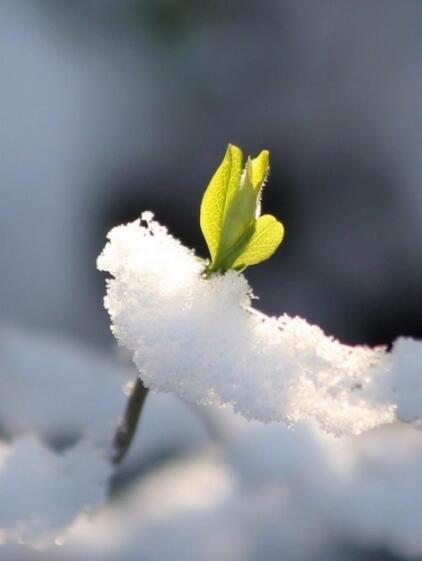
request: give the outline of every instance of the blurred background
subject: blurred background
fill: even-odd
[[[279,217],[286,227],[286,237],[275,257],[245,274],[260,299],[256,306],[266,313],[300,315],[346,343],[389,344],[399,335],[422,336],[422,2],[415,1],[248,0],[3,0],[0,4],[0,319],[3,325],[34,334],[54,334],[103,354],[115,348],[103,306],[104,276],[96,271],[95,262],[111,226],[136,219],[143,210],[152,210],[176,237],[205,257],[206,250],[199,228],[199,206],[202,193],[228,142],[236,143],[253,156],[265,147],[271,150],[271,175],[263,199],[263,210]],[[394,553],[350,545],[340,550],[345,559],[385,559]],[[269,552],[260,559],[279,559],[278,541],[273,552]],[[236,558],[219,554],[222,561]],[[191,422],[184,420],[182,434]]]

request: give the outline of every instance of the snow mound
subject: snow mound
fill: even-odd
[[[247,418],[265,422],[282,421],[292,424],[303,418],[314,418],[324,430],[336,435],[357,434],[392,421],[403,412],[403,419],[414,420],[422,413],[422,342],[400,339],[390,354],[382,347],[372,349],[362,346],[347,346],[324,334],[321,329],[297,317],[269,317],[251,308],[252,292],[243,274],[231,272],[206,279],[201,275],[205,264],[172,236],[147,212],[142,215],[142,220],[114,228],[108,235],[109,241],[98,259],[98,268],[111,274],[112,278],[107,280],[107,293],[104,301],[112,322],[112,330],[118,341],[133,353],[133,359],[145,384],[153,390],[175,393],[192,402],[204,404],[230,405]]]

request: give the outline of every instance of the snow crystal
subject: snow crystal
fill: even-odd
[[[392,421],[403,412],[403,419],[414,419],[420,415],[422,385],[417,356],[422,364],[422,343],[399,340],[391,354],[381,347],[372,349],[362,346],[347,346],[324,334],[322,330],[297,317],[269,317],[251,308],[252,291],[243,275],[232,271],[206,279],[202,276],[204,263],[168,233],[165,228],[152,219],[151,213],[144,213],[141,220],[114,228],[108,235],[109,241],[98,259],[98,269],[112,273],[108,280],[105,304],[112,321],[112,331],[120,343],[131,351],[144,383],[156,391],[174,392],[190,401],[203,404],[230,405],[247,418],[266,422],[282,420],[290,424],[304,418],[314,418],[325,431],[338,435],[350,433],[356,434]],[[412,349],[413,359],[408,357],[407,348]]]
[[[83,511],[95,507],[105,499],[112,467],[106,455],[87,442],[82,441],[62,454],[55,453],[34,437],[22,437],[9,444],[2,444],[0,448],[0,542],[12,540],[40,546],[46,545],[67,529],[68,525]]]

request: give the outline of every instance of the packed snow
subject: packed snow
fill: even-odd
[[[325,431],[336,435],[359,434],[377,426],[392,422],[396,417],[406,420],[417,420],[422,413],[422,342],[400,338],[390,352],[381,347],[372,349],[364,346],[347,346],[324,334],[322,330],[298,317],[268,317],[250,307],[254,296],[245,276],[233,271],[206,279],[202,275],[204,263],[178,241],[146,211],[140,220],[112,229],[108,236],[109,241],[98,259],[98,268],[111,274],[108,280],[105,304],[111,319],[113,332],[119,342],[133,353],[133,359],[145,384],[153,390],[175,393],[191,402],[203,404],[230,405],[247,418],[265,422],[282,421],[292,424],[301,419],[314,418]]]

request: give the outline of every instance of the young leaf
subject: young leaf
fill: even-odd
[[[271,257],[282,241],[284,234],[284,226],[271,215],[262,215],[256,221],[254,231],[240,254],[233,263],[232,268],[239,269],[243,269],[248,266],[257,264]]]
[[[251,160],[251,178],[252,184],[254,189],[259,191],[262,187],[267,177],[269,170],[269,150],[263,150],[257,157]]]
[[[263,150],[257,157],[251,160],[251,172],[250,170],[252,184],[254,189],[258,194],[256,209],[256,217],[257,219],[261,212],[261,195],[262,189],[268,176],[269,170],[269,150]]]
[[[242,268],[259,262],[272,255],[283,237],[283,226],[268,214],[264,220],[259,221],[260,207],[260,193],[269,171],[269,152],[264,150],[254,159],[248,158],[243,173],[242,168],[243,157],[240,149],[229,144],[224,158],[205,192],[201,205],[200,225],[210,251],[211,259],[207,272],[225,271],[231,268]]]
[[[212,262],[214,262],[221,244],[221,234],[224,226],[226,214],[232,197],[239,184],[242,170],[243,158],[241,150],[233,145],[229,144],[223,160],[213,176],[206,190],[201,203],[200,216],[200,226],[208,247],[211,256]]]
[[[218,267],[229,258],[229,256],[238,251],[252,233],[254,224],[256,217],[260,190],[254,188],[252,181],[252,162],[249,158],[237,188],[233,194],[225,216],[220,238],[219,250],[216,257],[214,265]],[[229,265],[224,268],[230,268],[230,263]]]

